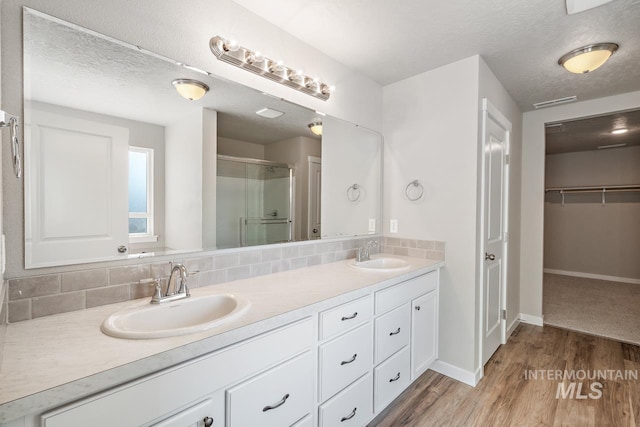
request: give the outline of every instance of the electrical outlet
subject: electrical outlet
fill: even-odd
[[[371,232],[375,232],[376,230],[376,220],[374,219],[369,219],[368,227],[368,231]]]
[[[398,233],[398,220],[396,219],[391,219],[390,222],[390,233]]]

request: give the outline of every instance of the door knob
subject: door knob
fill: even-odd
[[[485,260],[489,260],[491,261],[495,260],[495,255],[493,254],[485,253]]]

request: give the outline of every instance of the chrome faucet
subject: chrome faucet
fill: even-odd
[[[183,264],[170,262],[171,271],[164,294],[163,294],[160,283],[156,281],[156,291],[151,301],[152,304],[160,304],[166,302],[173,301],[189,297],[190,295],[187,283],[188,273],[186,268]],[[177,284],[178,276],[179,276],[180,283],[179,288]]]
[[[358,248],[358,254],[357,252],[356,262],[362,262],[370,260],[370,252],[372,247],[377,247],[379,243],[375,240],[371,240],[366,243],[362,247]]]

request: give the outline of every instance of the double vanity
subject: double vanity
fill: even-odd
[[[147,426],[363,426],[375,417],[437,358],[438,305],[438,274],[443,262],[407,257],[375,257],[367,264],[347,260],[190,290],[192,297],[166,304],[150,305],[148,299],[120,303],[13,324],[8,328],[0,384],[0,426]],[[122,339],[106,335],[100,328],[105,319],[121,319],[108,334],[120,336],[139,330],[154,331],[152,311],[173,309],[191,316],[186,333],[182,323],[158,322],[156,329],[164,331],[160,338],[147,338],[134,334]],[[218,307],[230,303],[216,318],[197,318],[205,306]]]

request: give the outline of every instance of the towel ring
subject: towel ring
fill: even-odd
[[[414,180],[408,184],[405,189],[405,195],[409,201],[416,201],[422,198],[424,193],[424,189],[423,185],[418,181],[420,180]],[[410,190],[413,188],[411,187],[415,187],[419,188],[419,194],[413,198],[410,194]]]
[[[360,199],[361,193],[361,188],[357,183],[352,185],[346,190],[347,199],[351,202],[356,202]]]

